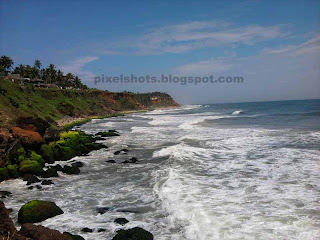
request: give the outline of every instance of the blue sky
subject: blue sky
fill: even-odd
[[[315,98],[320,98],[320,1],[315,1],[32,1],[0,1],[1,38],[0,53],[11,56],[15,63],[33,64],[35,59],[40,59],[44,66],[53,63],[65,72],[70,71],[79,75],[88,86],[115,91],[129,90],[142,92],[159,90],[168,92],[182,104],[203,103],[257,101]],[[246,81],[242,84],[189,84],[185,85],[175,84],[102,84],[94,85],[93,77],[97,75],[117,76],[121,74],[150,75],[170,74],[182,76],[243,76]]]

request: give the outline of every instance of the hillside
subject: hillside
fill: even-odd
[[[172,107],[179,106],[172,98],[171,96],[165,93],[156,92],[152,93],[142,93],[136,94],[128,92],[117,93],[99,90],[90,89],[82,92],[74,90],[48,89],[34,88],[31,84],[23,87],[9,81],[4,80],[0,80],[0,128],[9,128],[14,126],[19,117],[38,117],[49,122],[55,122],[66,117],[80,118],[84,118],[96,116],[106,116],[104,115],[134,110],[145,110],[163,107]]]

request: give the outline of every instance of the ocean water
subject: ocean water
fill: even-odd
[[[20,180],[7,181],[0,184],[1,190],[10,190],[14,197],[4,199],[7,206],[13,208],[12,217],[16,219],[18,210],[27,200],[38,199],[55,201],[66,213],[44,221],[43,225],[60,230],[79,234],[88,239],[112,239],[118,229],[140,226],[153,233],[156,239],[199,240],[232,239],[300,239],[309,240],[320,239],[320,100],[306,100],[304,101],[293,101],[185,106],[180,108],[128,115],[123,117],[95,120],[81,127],[85,132],[94,134],[99,131],[114,129],[121,131],[121,136],[102,141],[110,148],[92,152],[89,156],[74,158],[85,163],[80,175],[70,176],[61,174],[61,178],[54,178],[55,185],[46,186],[41,190],[27,190],[25,183]],[[112,222],[118,217],[126,217],[131,222],[123,227]],[[83,227],[107,229],[107,232],[81,233]],[[136,164],[121,164],[121,162],[132,157],[137,157],[140,161]],[[114,156],[114,152],[123,148],[129,149],[128,154]],[[98,214],[95,207],[108,207],[106,214]],[[116,160],[117,164],[105,163],[110,159]]]

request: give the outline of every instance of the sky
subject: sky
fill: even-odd
[[[258,1],[138,1],[28,1],[18,1],[0,1],[0,54],[10,56],[17,65],[21,63],[32,65],[35,59],[40,59],[44,67],[52,63],[65,73],[70,72],[80,76],[83,82],[90,87],[112,91],[128,91],[139,92],[160,91],[169,92],[180,104],[208,104],[212,103],[308,99],[320,99],[320,1]],[[194,77],[213,76],[215,80],[220,77],[243,77],[243,83],[227,83],[207,82],[183,84],[179,83],[118,83],[102,82],[95,84],[94,78],[98,76],[116,77],[122,75],[127,76],[155,76],[159,80],[161,76]]]

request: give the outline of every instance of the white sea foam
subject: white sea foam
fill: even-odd
[[[232,114],[232,115],[236,115],[243,114],[243,111],[241,110],[236,110],[238,111],[234,111]]]

